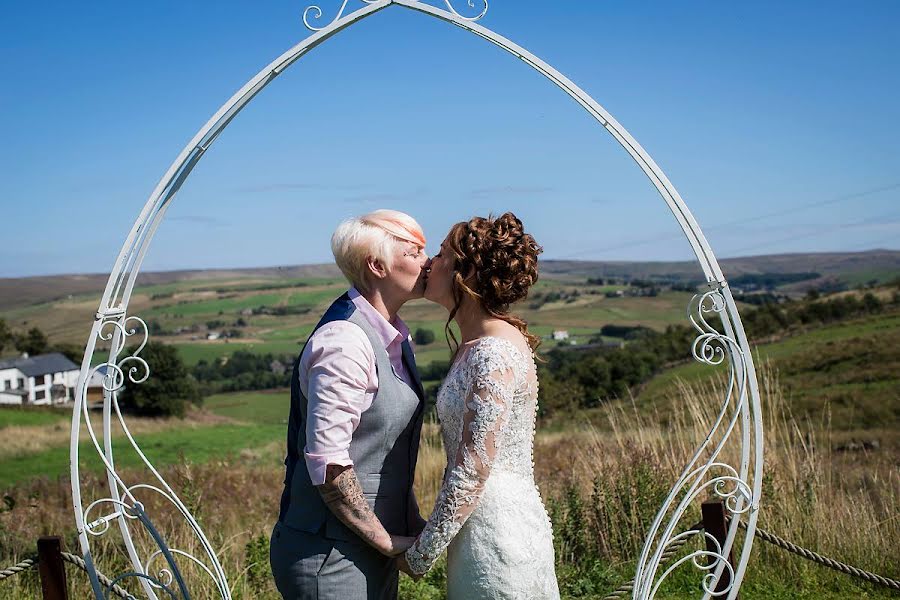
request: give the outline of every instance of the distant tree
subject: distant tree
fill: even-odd
[[[175,347],[157,342],[149,342],[140,355],[148,364],[150,371],[150,377],[142,383],[133,383],[128,377],[128,368],[137,367],[138,371],[134,374],[135,380],[143,377],[142,367],[134,361],[127,362],[123,365],[126,378],[124,387],[119,393],[118,398],[121,407],[128,412],[148,416],[174,416],[183,417],[188,403],[200,404],[202,399],[196,380],[190,376]]]
[[[539,416],[544,417],[561,413],[569,413],[577,409],[583,402],[587,391],[579,384],[572,381],[559,379],[545,372],[544,376],[540,380],[540,389]]]
[[[17,349],[30,355],[38,355],[46,352],[49,345],[46,335],[37,327],[32,327],[27,333],[17,337],[15,344]]]
[[[420,378],[424,381],[440,381],[445,378],[449,371],[450,365],[449,361],[434,360],[429,365],[421,367],[419,371]]]
[[[876,313],[881,311],[883,307],[883,303],[875,296],[870,292],[864,295],[862,300],[862,304],[866,312]]]
[[[49,352],[57,352],[62,354],[76,364],[80,365],[84,355],[84,347],[73,343],[58,343],[49,348]]]
[[[1,354],[6,346],[12,346],[14,341],[13,335],[6,322],[5,319],[0,318],[0,352]]]
[[[435,334],[432,330],[423,328],[417,328],[414,335],[414,340],[417,345],[426,345],[434,342],[435,338]]]

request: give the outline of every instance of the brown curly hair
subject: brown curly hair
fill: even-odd
[[[465,296],[472,298],[491,316],[505,321],[516,327],[525,337],[530,347],[535,350],[540,343],[540,338],[528,332],[525,321],[509,313],[510,305],[527,297],[529,288],[538,281],[537,257],[543,250],[531,235],[526,233],[520,220],[510,211],[497,218],[489,217],[475,217],[466,222],[457,223],[451,229],[447,237],[445,247],[454,257],[454,272],[451,284],[454,304],[445,327],[448,345],[452,336],[457,352],[459,345],[449,325],[460,307]]]

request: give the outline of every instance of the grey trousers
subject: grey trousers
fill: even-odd
[[[285,600],[397,600],[399,573],[392,558],[385,556],[358,538],[349,541],[328,539],[323,532],[315,534],[300,531],[277,522],[273,530],[270,542],[270,562],[277,589]]]

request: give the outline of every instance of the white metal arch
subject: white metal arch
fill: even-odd
[[[315,32],[271,62],[234,94],[194,136],[160,180],[131,229],[113,267],[92,327],[79,376],[71,430],[70,463],[75,520],[95,595],[101,599],[108,594],[97,578],[90,551],[90,535],[102,535],[114,519],[118,524],[135,571],[119,577],[137,577],[148,597],[156,600],[158,590],[174,597],[170,585],[175,584],[183,596],[188,597],[174,556],[183,556],[200,565],[214,582],[220,596],[227,600],[232,596],[215,551],[186,506],[139,449],[118,408],[117,392],[128,380],[136,386],[150,377],[149,367],[139,354],[147,340],[147,327],[139,317],[127,315],[128,304],[147,249],[171,201],[200,159],[229,123],[268,84],[310,50],[351,25],[392,5],[400,6],[446,21],[485,39],[525,62],[575,100],[615,138],[655,186],[687,237],[708,282],[693,299],[688,315],[698,334],[692,349],[696,360],[713,365],[728,361],[731,376],[720,413],[675,484],[650,529],[637,566],[633,599],[653,599],[664,579],[674,567],[689,560],[707,574],[702,578],[703,597],[736,597],[746,569],[758,516],[762,471],[763,437],[759,395],[751,351],[732,295],[707,240],[678,192],[652,158],[606,110],[564,75],[519,45],[475,22],[487,12],[487,1],[478,16],[465,17],[445,0],[448,11],[426,4],[421,0],[361,0],[364,6],[344,16],[349,0],[345,0],[329,25],[317,29],[310,21],[322,18],[321,8],[310,5],[303,14],[304,23]],[[678,527],[686,511],[705,493],[723,498],[732,517],[725,544],[713,551],[694,551],[660,575],[661,557],[668,545],[679,539]],[[158,493],[181,513],[194,532],[205,555],[205,562],[177,549],[169,549],[135,495],[136,491]],[[86,425],[91,442],[106,467],[110,496],[93,501],[84,509],[79,474],[79,439],[82,422]],[[158,484],[127,484],[115,470],[111,432],[114,417]],[[105,366],[102,448],[91,424],[86,402],[86,388],[92,376]],[[130,524],[137,519],[160,547],[143,562],[132,540]],[[736,429],[741,457],[737,468],[722,461],[725,448]],[[109,357],[98,367],[91,367],[98,340],[111,342]],[[132,354],[119,359],[128,338],[142,332],[142,345]],[[150,561],[162,555],[168,564],[155,576],[149,573]],[[748,530],[739,549],[735,546],[738,527],[743,520]],[[110,512],[90,521],[89,514],[105,504]],[[724,590],[715,591],[723,572],[731,580]],[[707,317],[718,317],[724,331],[718,331]],[[732,563],[727,559],[734,549],[739,557]]]

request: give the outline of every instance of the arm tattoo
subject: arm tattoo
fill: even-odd
[[[390,537],[377,517],[372,510],[364,495],[361,485],[353,469],[329,464],[326,470],[326,480],[324,484],[318,487],[324,502],[338,519],[361,537],[364,541],[382,551],[390,545]]]

